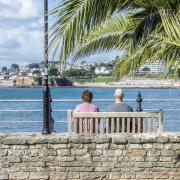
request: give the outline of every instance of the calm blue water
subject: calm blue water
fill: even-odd
[[[42,112],[0,112],[0,132],[5,131],[42,131]],[[113,99],[114,88],[53,88],[51,89],[52,99],[81,99],[81,93],[86,89],[88,89],[92,91],[94,95],[94,99]],[[137,93],[141,91],[143,99],[180,99],[180,89],[124,89],[125,95],[125,99],[136,99]],[[11,99],[42,99],[42,88],[0,88],[0,100]],[[42,110],[42,102],[29,102],[25,103],[19,102],[14,103],[10,102],[0,102],[0,110],[37,110]],[[170,131],[180,131],[180,111],[168,111],[164,113],[165,130]],[[142,105],[143,109],[180,109],[180,101],[172,101],[168,102],[164,101],[144,101]],[[61,132],[67,131],[67,114],[66,112],[53,112],[53,117],[55,121],[55,126],[56,131]],[[78,102],[53,102],[52,107],[57,110],[65,110],[74,109],[77,103]],[[105,111],[107,106],[109,105],[109,102],[97,102],[96,104],[98,105],[101,111]],[[136,108],[136,101],[127,101],[132,106],[135,111]],[[39,122],[27,122],[29,121],[41,121]],[[66,121],[66,122],[56,122],[57,121]],[[28,121],[25,123],[20,121]],[[13,121],[19,121],[17,122]]]

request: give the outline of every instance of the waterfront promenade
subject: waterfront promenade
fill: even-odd
[[[180,83],[179,79],[178,81],[167,79],[138,79],[128,78],[130,79],[125,79],[121,80],[118,82],[107,82],[109,83],[101,82],[90,82],[82,83],[74,82],[73,85],[75,87],[113,87],[130,88],[180,88]],[[15,87],[14,84],[13,80],[0,80],[0,87]],[[21,85],[17,86],[20,87]],[[33,86],[35,87],[37,87],[38,86]],[[32,86],[28,86],[31,87],[33,87]],[[23,84],[22,87],[24,86]]]

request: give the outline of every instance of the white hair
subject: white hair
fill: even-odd
[[[116,88],[114,95],[115,97],[119,97],[119,98],[123,99],[124,95],[123,90],[119,88],[117,90]]]

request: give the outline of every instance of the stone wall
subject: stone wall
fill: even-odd
[[[180,179],[180,134],[147,135],[104,135],[92,136],[94,135],[83,136],[63,134],[54,134],[50,135],[32,134],[25,133],[17,134],[0,134],[0,179],[50,179],[54,180],[73,179],[119,179]]]

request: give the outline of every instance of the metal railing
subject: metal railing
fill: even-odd
[[[0,109],[0,113],[32,113],[42,113],[43,111],[43,109]],[[139,92],[136,99],[124,99],[124,101],[129,102],[135,102],[137,103],[136,110],[137,112],[144,111],[156,111],[160,109],[144,108],[142,108],[142,100],[141,95]],[[41,99],[0,99],[0,103],[41,103],[44,101]],[[43,123],[43,119],[42,121],[40,120],[8,120],[7,122],[2,119],[0,119],[0,124],[1,122],[6,123]],[[176,102],[180,102],[180,99],[143,99],[143,102],[169,102],[171,103]],[[55,99],[54,98],[53,103],[78,103],[82,101],[81,99]],[[164,108],[163,111],[166,112],[180,112],[180,108]],[[113,100],[115,99],[94,99],[93,103],[94,102],[106,102],[106,103],[115,101]],[[52,112],[67,113],[69,109],[53,109]],[[55,119],[55,123],[68,123],[68,121],[66,120],[59,120]]]

